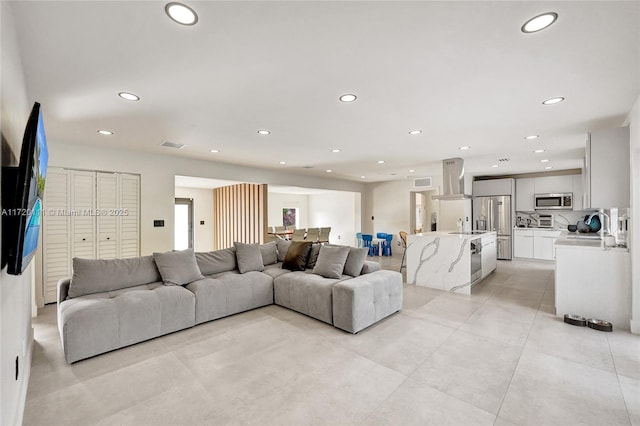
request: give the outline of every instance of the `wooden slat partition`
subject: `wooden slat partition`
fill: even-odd
[[[216,250],[231,247],[235,241],[249,243],[262,243],[266,240],[267,230],[267,184],[253,184],[243,183],[214,189],[214,245]]]

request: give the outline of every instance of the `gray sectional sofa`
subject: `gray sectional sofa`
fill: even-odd
[[[205,253],[195,253],[191,250],[169,252],[134,258],[105,260],[73,259],[73,277],[58,282],[58,325],[66,360],[70,363],[209,321],[275,303],[327,323],[351,333],[355,333],[400,310],[402,305],[402,278],[399,272],[381,270],[378,263],[366,261],[366,255],[361,249],[338,246],[282,242],[258,245],[236,243],[236,247]]]

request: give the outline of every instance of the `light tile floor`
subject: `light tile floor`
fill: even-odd
[[[323,323],[275,305],[221,319],[70,365],[64,362],[57,331],[55,306],[46,306],[34,321],[36,339],[24,421],[24,425],[214,425],[237,424],[282,425],[330,424],[453,425],[640,425],[640,337],[618,330],[610,334],[568,325],[554,315],[553,263],[500,261],[497,271],[476,287],[470,297],[413,286],[404,286],[404,310],[354,336]],[[399,270],[401,253],[389,258],[375,258],[387,269]]]

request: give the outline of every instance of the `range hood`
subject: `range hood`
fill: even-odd
[[[443,195],[433,196],[432,199],[439,200],[456,200],[471,199],[473,196],[465,194],[464,187],[464,160],[461,158],[452,158],[443,160],[442,164],[443,170]]]

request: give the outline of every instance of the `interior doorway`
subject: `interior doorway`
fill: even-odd
[[[438,216],[438,201],[432,199],[432,195],[437,195],[437,189],[430,189],[432,190],[418,191],[414,191],[410,193],[410,225],[411,233],[417,233],[435,231],[437,230]]]
[[[175,198],[174,225],[174,250],[184,250],[189,248],[193,248],[193,199],[189,198]]]

